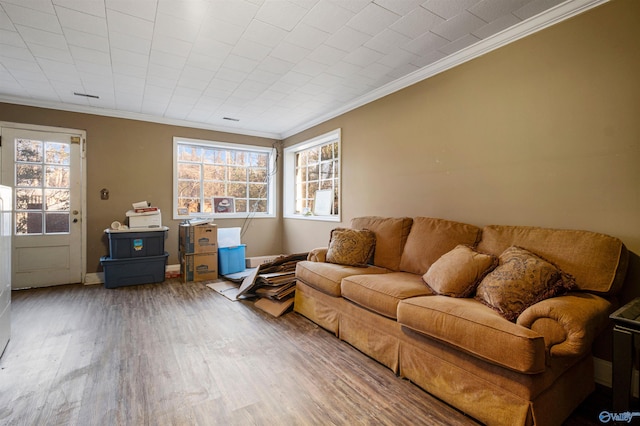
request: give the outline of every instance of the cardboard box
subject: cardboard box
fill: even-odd
[[[234,247],[218,248],[219,262],[219,270],[221,275],[226,275],[244,271],[245,269],[245,245],[241,245]]]
[[[274,261],[279,257],[282,255],[270,255],[272,256],[267,256],[247,257],[246,260],[246,267],[249,268],[254,268],[266,263],[270,263]]]
[[[218,258],[217,253],[207,253],[205,254],[185,254],[181,256],[181,276],[183,282],[217,280],[218,278]]]
[[[153,211],[136,213],[133,209],[126,212],[126,215],[129,221],[129,228],[157,228],[162,227],[161,213],[159,209],[155,211]]]
[[[179,249],[181,253],[186,254],[213,253],[217,253],[218,246],[217,243],[217,228],[216,224],[207,223],[197,225],[181,224],[179,227]]]
[[[254,306],[266,312],[275,317],[279,317],[286,312],[293,306],[294,302],[294,298],[290,298],[282,301],[278,300],[273,300],[266,298],[261,298],[255,302]]]

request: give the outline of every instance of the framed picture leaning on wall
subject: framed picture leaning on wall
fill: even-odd
[[[235,213],[235,197],[213,197],[214,214]]]

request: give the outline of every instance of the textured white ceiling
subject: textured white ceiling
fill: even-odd
[[[0,101],[133,118],[281,138],[429,76],[479,54],[599,4],[600,0],[185,0],[0,0]]]

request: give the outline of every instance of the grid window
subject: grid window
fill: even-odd
[[[257,216],[272,216],[274,191],[271,166],[272,149],[268,148],[212,142],[187,140],[174,137],[174,211],[175,218],[199,216],[221,215],[225,217],[245,217],[250,214]]]
[[[334,215],[338,214],[339,167],[338,142],[331,142],[317,146],[295,153],[295,179],[296,185],[295,214],[307,214],[314,211],[319,214],[315,204],[317,191],[326,191],[330,193],[331,203],[325,206],[324,214]]]
[[[339,129],[313,139],[300,143],[285,149],[285,187],[287,191],[285,195],[285,216],[323,220],[340,220],[340,133]]]
[[[16,139],[15,150],[15,186],[16,208],[15,235],[67,234],[70,230],[70,143],[53,142],[27,139]]]

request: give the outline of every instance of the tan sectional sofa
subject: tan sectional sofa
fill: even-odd
[[[326,262],[327,248],[311,250],[307,261],[299,262],[296,270],[297,284],[294,307],[296,311],[437,397],[484,423],[502,425],[559,425],[594,390],[592,343],[596,336],[607,327],[609,315],[615,307],[614,297],[622,285],[628,261],[628,252],[620,240],[606,235],[585,231],[547,229],[532,227],[490,225],[482,229],[472,225],[434,218],[386,218],[373,216],[352,219],[351,229],[370,229],[375,235],[375,250],[369,265],[349,266]],[[573,291],[534,303],[511,321],[473,296],[453,297],[437,294],[427,285],[423,277],[433,264],[459,245],[469,246],[480,252],[498,257],[514,245],[529,250],[575,278]]]

